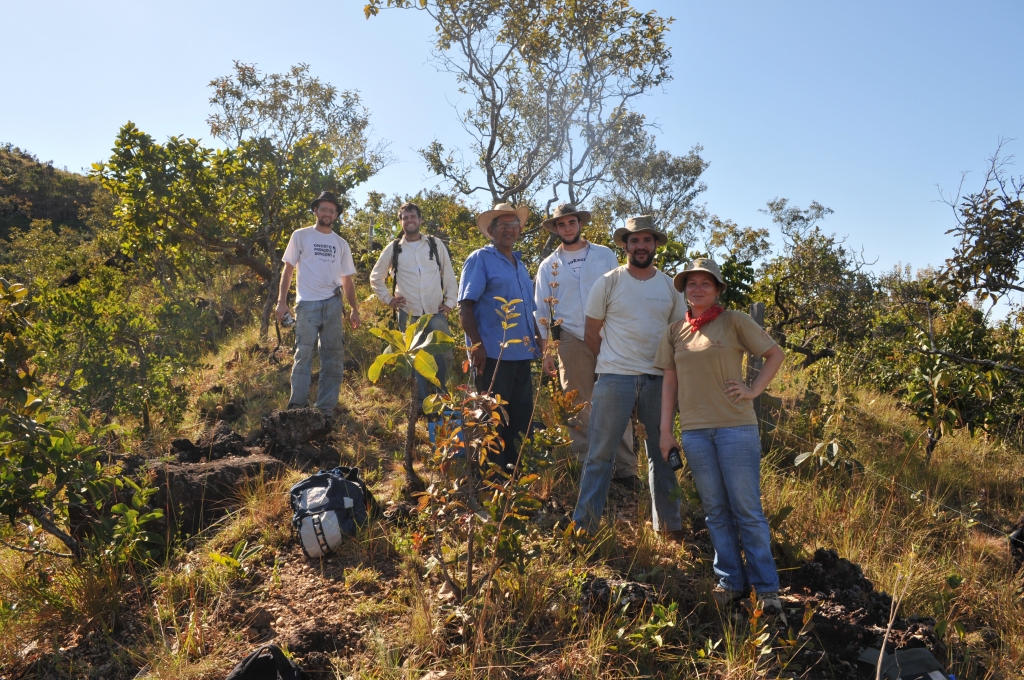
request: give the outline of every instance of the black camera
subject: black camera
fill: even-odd
[[[668,461],[673,471],[677,471],[683,467],[683,463],[680,454],[680,450],[674,446],[668,453]]]

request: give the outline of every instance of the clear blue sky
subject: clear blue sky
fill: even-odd
[[[814,199],[836,211],[824,226],[846,236],[882,269],[901,261],[919,267],[943,262],[953,242],[943,233],[953,224],[950,210],[940,202],[936,185],[955,191],[963,170],[973,171],[966,187],[974,190],[999,137],[1017,138],[1007,152],[1024,154],[1024,2],[997,2],[647,2],[636,3],[677,19],[671,30],[675,80],[637,106],[661,127],[660,146],[680,154],[699,142],[711,164],[706,176],[708,210],[744,225],[769,226],[757,209],[778,195],[804,206]],[[231,70],[233,58],[256,63],[265,71],[280,71],[297,62],[310,63],[313,74],[341,88],[360,90],[379,136],[390,140],[398,162],[361,188],[405,194],[433,184],[414,151],[436,137],[451,146],[465,141],[450,104],[459,98],[452,79],[429,64],[432,27],[422,13],[387,11],[367,22],[360,0],[326,2],[300,1],[58,2],[1,0],[0,9],[5,54],[0,69],[0,142],[9,142],[75,171],[107,156],[118,128],[129,119],[160,140],[174,133],[207,138],[208,81]]]

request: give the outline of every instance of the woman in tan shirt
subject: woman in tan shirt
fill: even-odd
[[[654,365],[663,370],[660,449],[666,461],[671,448],[682,448],[702,502],[715,553],[714,569],[720,580],[713,597],[719,606],[729,606],[754,588],[766,614],[783,613],[778,595],[779,581],[770,546],[770,530],[761,505],[760,476],[761,447],[757,422],[751,401],[766,389],[784,361],[784,352],[748,314],[722,308],[717,301],[727,286],[715,261],[698,257],[673,279],[676,289],[683,293],[690,308],[685,319],[670,325],[664,333]],[[764,368],[749,388],[741,378],[744,353],[765,357]],[[678,399],[682,447],[673,438],[673,423]]]

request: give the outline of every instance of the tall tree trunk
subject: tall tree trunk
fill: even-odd
[[[425,485],[415,472],[413,465],[413,450],[415,443],[415,431],[418,418],[419,405],[416,374],[413,370],[409,382],[409,388],[411,393],[404,455],[404,460],[406,475],[406,491],[407,495],[425,490]]]
[[[260,328],[260,339],[262,340],[267,338],[269,331],[269,325],[271,317],[276,307],[281,273],[281,262],[275,259],[272,266],[272,275],[266,284],[266,294],[261,315]]]

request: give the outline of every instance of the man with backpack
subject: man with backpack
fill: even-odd
[[[403,233],[385,247],[370,274],[370,286],[381,301],[392,309],[396,317],[398,328],[402,330],[425,314],[432,316],[424,332],[440,331],[451,336],[447,315],[456,305],[457,284],[447,247],[434,236],[422,234],[420,230],[422,219],[420,209],[416,204],[407,202],[398,211]],[[451,350],[438,357],[438,380],[444,387],[453,359]],[[418,396],[421,402],[434,387],[422,376],[417,375]],[[390,291],[386,280],[391,276]]]
[[[359,328],[360,320],[353,279],[355,268],[349,244],[331,228],[342,210],[335,193],[325,191],[309,206],[316,217],[316,225],[293,231],[283,256],[284,268],[281,275],[276,317],[280,322],[288,311],[287,298],[293,275],[297,270],[296,297],[295,352],[291,378],[290,408],[306,407],[311,380],[311,367],[314,351],[318,351],[320,362],[319,384],[315,406],[324,412],[336,408],[344,369],[343,292],[351,308],[349,319],[353,329]]]

